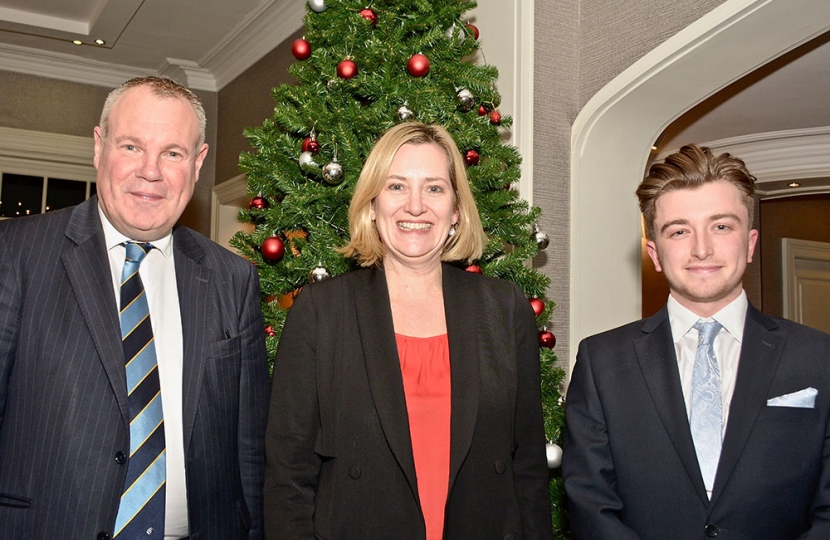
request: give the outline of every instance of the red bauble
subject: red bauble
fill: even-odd
[[[533,297],[529,300],[532,308],[534,312],[537,317],[541,315],[545,308],[545,304],[542,300],[537,297]]]
[[[256,196],[250,201],[249,205],[249,209],[254,210],[254,209],[263,210],[269,208],[269,204],[268,200],[261,196]]]
[[[276,332],[272,326],[271,325],[267,325],[264,329],[266,335],[270,337],[272,337],[276,336]]]
[[[487,106],[482,104],[479,108],[478,111],[478,115],[480,116],[484,116],[488,114],[489,114],[490,110]]]
[[[474,166],[479,164],[480,157],[477,151],[473,149],[465,151],[464,157],[465,163],[469,166]]]
[[[371,22],[372,26],[376,26],[378,21],[377,15],[372,9],[366,8],[360,11],[361,16],[368,21]]]
[[[464,269],[468,272],[480,274],[484,274],[483,273],[481,269],[478,265],[469,265]]]
[[[262,244],[260,248],[263,258],[270,262],[277,262],[281,260],[285,253],[285,244],[283,240],[275,235],[266,239]]]
[[[490,123],[494,124],[495,125],[499,125],[501,121],[501,114],[496,110],[495,110],[490,113]]]
[[[475,25],[471,24],[466,24],[465,26],[469,32],[471,32],[475,40],[479,40],[479,30]]]
[[[407,69],[412,76],[419,77],[425,76],[429,73],[430,65],[430,61],[426,56],[420,53],[417,53],[410,58],[407,65]]]
[[[316,138],[306,137],[302,143],[302,152],[309,152],[313,154],[319,153],[320,148],[319,143]]]
[[[301,38],[294,41],[292,45],[292,53],[297,59],[302,61],[308,59],[311,55],[311,47],[310,43],[303,38]]]
[[[556,342],[556,339],[553,333],[545,329],[544,329],[539,332],[539,344],[541,347],[545,347],[552,350],[555,346]]]
[[[351,79],[357,75],[358,71],[358,67],[356,63],[350,59],[345,59],[336,66],[337,74],[340,78],[347,79]]]

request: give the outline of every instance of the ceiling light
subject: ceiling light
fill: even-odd
[[[788,184],[788,187],[795,188],[800,186],[800,183],[796,182],[790,182],[792,183]]]
[[[74,40],[71,42],[75,45],[79,46],[83,44],[84,43],[80,40]]]
[[[95,42],[97,45],[102,46],[106,43],[105,42],[103,39],[96,39]]]

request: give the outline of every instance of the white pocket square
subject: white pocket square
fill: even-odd
[[[815,408],[815,402],[819,390],[809,387],[796,392],[775,397],[767,400],[767,406],[802,408]]]

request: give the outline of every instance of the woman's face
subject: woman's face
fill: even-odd
[[[398,264],[408,267],[422,267],[440,264],[440,258],[451,227],[458,219],[458,212],[455,207],[455,196],[451,184],[447,156],[439,146],[431,143],[423,144],[406,143],[398,149],[393,159],[384,185],[372,204],[371,215],[376,224],[379,235],[385,247],[384,264]]]

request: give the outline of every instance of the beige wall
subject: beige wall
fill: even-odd
[[[292,83],[296,81],[288,74],[288,68],[295,60],[291,52],[291,46],[294,40],[302,36],[302,28],[256,63],[219,92],[217,170],[217,184],[239,175],[238,162],[240,153],[252,150],[242,131],[247,127],[260,125],[266,119],[272,117],[275,104],[270,92],[273,88],[285,83]]]
[[[110,89],[100,87],[24,74],[0,71],[0,126],[12,128],[88,137],[92,137],[93,128],[97,125],[103,103]]]

